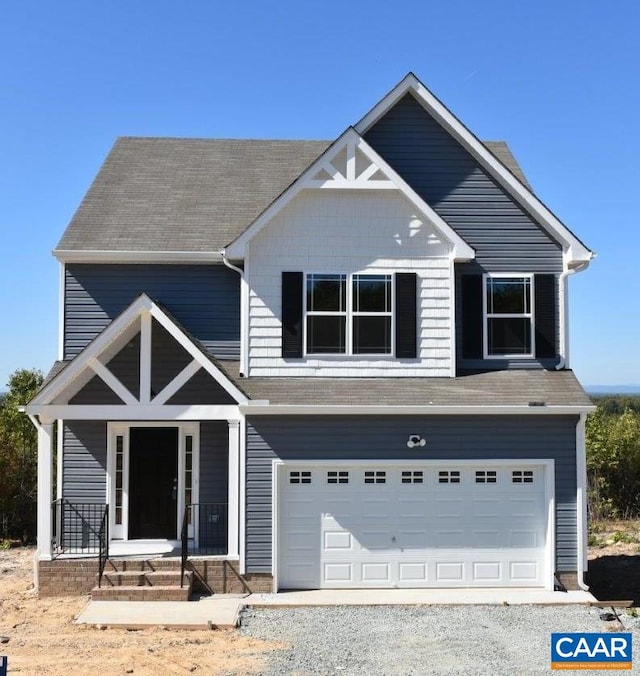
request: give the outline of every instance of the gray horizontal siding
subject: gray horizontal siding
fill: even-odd
[[[314,417],[253,417],[247,425],[246,537],[247,572],[271,572],[272,520],[272,459],[279,458],[285,460],[353,460],[376,459],[385,460],[448,459],[555,459],[557,571],[576,571],[576,494],[575,435],[576,417],[562,416],[491,416],[367,417],[347,416],[335,418],[318,416]],[[425,448],[407,449],[406,441],[410,433],[422,434],[428,442]]]
[[[533,219],[527,212],[496,183],[472,156],[424,110],[424,108],[408,93],[365,134],[365,139],[464,240],[476,250],[476,264],[485,271],[558,272],[562,270],[562,249]]]
[[[73,358],[137,297],[144,292],[163,306],[195,337],[201,341],[210,352],[219,358],[239,359],[240,317],[240,287],[238,274],[222,265],[163,265],[141,264],[121,265],[101,264],[67,264],[65,278],[64,359]]]
[[[107,428],[106,422],[92,421],[69,421],[64,425],[63,440],[62,497],[71,502],[106,503]]]
[[[204,422],[200,424],[200,489],[199,502],[204,503],[228,503],[228,423],[224,421]]]

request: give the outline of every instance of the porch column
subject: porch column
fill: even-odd
[[[43,560],[51,560],[52,552],[52,452],[53,423],[41,423],[38,429],[38,458],[37,491],[37,539],[38,559]]]
[[[228,547],[227,554],[231,557],[237,557],[239,552],[239,482],[240,424],[239,420],[228,420],[228,441],[229,445],[228,462]]]

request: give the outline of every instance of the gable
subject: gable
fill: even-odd
[[[161,406],[165,404],[234,404],[246,400],[245,396],[217,367],[210,358],[174,321],[171,317],[143,294],[56,375],[48,381],[27,407],[29,413],[39,413],[39,408],[54,405],[76,404],[93,406],[100,405],[127,404],[133,406]]]
[[[543,228],[491,177],[487,170],[408,92],[365,133],[365,139],[457,233],[476,250],[476,264],[491,271],[528,270],[532,271],[561,272],[563,267],[562,246]]]
[[[281,195],[224,251],[228,259],[243,259],[249,242],[265,229],[288,204],[304,192],[315,191],[326,194],[332,191],[347,191],[351,194],[375,194],[381,191],[398,193],[410,202],[418,217],[437,231],[439,238],[449,243],[452,259],[468,261],[474,257],[474,251],[413,189],[399,174],[362,139],[354,129],[350,128],[324,153]]]

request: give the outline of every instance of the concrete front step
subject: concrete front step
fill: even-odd
[[[190,591],[190,586],[183,586],[185,587],[161,585],[154,586],[126,585],[110,586],[94,587],[91,593],[91,600],[97,601],[189,601]]]
[[[111,571],[103,573],[102,586],[180,586],[181,578],[181,574],[180,570],[138,571]],[[184,586],[191,586],[193,579],[193,573],[190,571],[185,571],[184,578]]]

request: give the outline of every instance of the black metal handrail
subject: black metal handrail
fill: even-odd
[[[98,583],[98,587],[101,587],[101,583],[106,563],[109,557],[109,507],[107,503],[104,507],[104,511],[100,525],[99,536],[99,560]]]
[[[88,554],[99,554],[101,547],[101,530],[105,520],[105,514],[108,509],[107,505],[103,503],[71,502],[65,499],[59,499],[52,502],[52,537],[53,551],[57,554],[65,553]],[[108,527],[108,518],[106,522]]]
[[[181,585],[184,585],[184,575],[189,555],[222,555],[227,554],[228,536],[228,503],[193,503],[185,507],[181,531]],[[190,526],[193,534],[190,539],[189,535]]]

